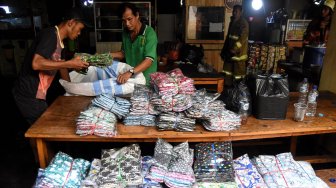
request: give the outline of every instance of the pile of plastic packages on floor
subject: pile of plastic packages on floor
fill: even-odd
[[[196,127],[196,120],[200,120],[201,124],[208,130],[213,131],[228,131],[238,129],[241,123],[240,117],[235,113],[226,109],[224,103],[216,99],[221,95],[218,93],[209,93],[204,89],[196,90],[192,79],[184,76],[181,70],[177,68],[167,73],[159,72],[152,73],[150,76],[151,80],[150,86],[139,84],[135,84],[130,98],[125,97],[121,98],[112,93],[106,93],[97,95],[92,101],[91,105],[97,108],[101,108],[104,113],[100,113],[89,108],[83,110],[77,120],[77,129],[76,133],[83,136],[88,135],[93,135],[111,137],[117,134],[116,124],[118,120],[123,121],[124,125],[129,126],[143,125],[144,126],[155,126],[160,130],[193,131]],[[105,116],[105,120],[102,114],[112,113],[118,118],[115,118],[111,115]],[[120,66],[113,63],[112,66]],[[110,121],[110,127],[107,125]]]
[[[174,146],[162,139],[158,139],[155,146],[153,156],[141,156],[141,150],[139,144],[133,144],[120,148],[106,149],[102,150],[100,158],[95,158],[90,162],[83,159],[74,159],[70,156],[61,152],[57,153],[48,166],[44,169],[39,169],[38,175],[36,179],[34,187],[39,188],[46,187],[51,188],[62,187],[77,188],[75,187],[90,188],[122,188],[127,187],[150,188],[168,187],[175,188],[223,188],[268,188],[280,187],[295,188],[299,187],[312,188],[328,188],[327,184],[317,177],[312,167],[308,162],[300,161],[295,161],[290,153],[281,153],[277,155],[261,155],[251,158],[246,154],[233,159],[232,146],[231,142],[198,143],[192,149],[187,142],[180,143]]]

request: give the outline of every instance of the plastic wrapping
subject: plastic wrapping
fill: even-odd
[[[94,67],[104,68],[110,66],[112,63],[113,58],[110,53],[97,54],[93,55],[85,53],[75,53],[75,56],[80,56],[81,60],[89,63],[90,66],[96,66]],[[78,73],[85,74],[87,74],[88,69],[81,69],[83,70],[79,70]]]
[[[270,75],[257,75],[255,83],[255,92],[253,114],[259,119],[285,119],[286,117],[287,107],[289,99],[289,88],[287,75],[274,74]]]
[[[233,86],[235,87],[227,89],[226,89],[223,94],[222,99],[223,101],[226,105],[226,109],[230,110],[234,112],[238,113],[240,109],[240,102],[243,98],[247,98],[248,102],[249,102],[248,115],[251,114],[252,110],[252,101],[250,92],[245,82],[245,80],[241,80],[238,82],[234,82]]]
[[[128,64],[116,61],[113,61],[112,65],[104,68],[104,69],[96,67],[91,66],[89,67],[86,75],[80,74],[73,70],[70,74],[71,83],[62,79],[59,80],[60,83],[64,88],[66,92],[66,95],[74,95],[93,96],[97,96],[106,93],[118,96],[126,96],[131,94],[134,90],[134,86],[137,84],[145,84],[146,80],[143,73],[139,73],[130,78],[127,82],[123,84],[119,84],[116,80],[119,74],[129,71],[132,67]]]

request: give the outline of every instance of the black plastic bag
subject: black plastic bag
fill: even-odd
[[[244,79],[242,80],[240,80],[234,81],[233,86],[232,88],[225,89],[223,93],[222,98],[223,101],[226,105],[226,109],[230,110],[237,113],[239,112],[241,105],[240,106],[240,102],[245,96],[249,102],[248,116],[249,115],[250,115],[252,111],[252,100],[249,89],[246,84],[246,80]]]
[[[196,65],[201,62],[204,56],[204,51],[203,46],[198,47],[194,45],[184,44],[186,45],[183,45],[180,51],[181,61],[186,62],[191,62],[191,63]]]
[[[274,74],[272,75],[257,75],[255,82],[255,96],[253,102],[253,113],[257,119],[286,119],[287,108],[289,99],[289,95],[288,76],[286,75]]]

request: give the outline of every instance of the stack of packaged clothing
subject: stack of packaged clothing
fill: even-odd
[[[99,107],[109,111],[113,113],[120,119],[126,116],[129,112],[129,111],[131,104],[128,100],[123,98],[117,97],[112,96],[108,94],[103,94],[96,97],[92,100],[92,104]]]
[[[117,126],[117,118],[112,112],[108,111],[96,106],[90,105],[86,110],[82,111],[77,119],[76,126],[77,124],[76,130],[76,134],[83,136],[90,135],[95,135],[105,137],[111,137],[116,135],[117,133],[116,124]]]
[[[184,76],[181,70],[178,68],[166,73],[158,72],[152,73],[150,76],[151,80],[151,84],[155,90],[151,99],[150,103],[158,110],[162,112],[157,119],[157,125],[160,130],[194,131],[196,120],[191,118],[186,117],[184,114],[173,113],[176,112],[183,112],[192,106],[192,99],[191,95],[195,93],[195,88],[192,79]]]
[[[99,159],[93,159],[93,161],[91,163],[89,172],[87,176],[81,183],[81,188],[98,188],[97,179],[98,181],[98,173],[100,172],[101,164],[101,160]]]
[[[212,113],[216,112],[221,111],[225,109],[225,104],[222,102],[224,101],[216,100],[220,95],[219,93],[210,93],[205,90],[207,89],[200,89],[202,90],[197,90],[192,96],[192,107],[188,108],[185,112],[185,113],[188,117],[201,119],[205,119],[209,118]]]
[[[193,155],[194,157],[193,149],[189,149],[189,145],[187,141],[176,146],[174,146],[171,160],[168,166],[168,170],[166,174],[165,175],[164,183],[169,187],[191,187],[195,182],[195,177],[192,166],[193,162]]]
[[[195,182],[195,178],[194,173],[192,168],[193,158],[193,150],[189,148],[189,144],[186,142],[180,144],[174,147],[162,139],[158,139],[157,143],[156,143],[154,156],[155,162],[150,168],[147,178],[151,179],[151,180],[156,182],[165,183],[166,186],[176,188],[181,187],[191,187]]]
[[[213,131],[228,131],[235,130],[239,129],[239,128],[241,124],[241,119],[239,115],[231,111],[227,110],[223,110],[221,111],[213,112],[213,113],[209,115],[209,117],[202,121],[202,125],[208,130]]]
[[[312,166],[308,163],[304,161],[295,161],[290,153],[282,153],[275,156],[271,155],[260,155],[254,158],[253,162],[259,172],[263,178],[268,187],[290,187],[294,188],[294,187],[317,188],[326,188],[329,186],[316,175]]]
[[[196,120],[192,118],[188,118],[184,113],[172,112],[168,112],[166,113],[162,113],[158,116],[157,121],[157,126],[159,130],[167,130],[186,131],[192,131],[195,129],[196,125]]]
[[[173,146],[164,140],[162,139],[158,139],[155,146],[154,153],[154,158],[155,162],[151,167],[147,176],[146,177],[156,182],[163,183],[165,175],[168,169],[168,166],[172,158]]]
[[[149,169],[155,162],[152,156],[147,156],[141,157],[141,179],[139,173],[138,162],[133,169],[128,166],[124,166],[121,160],[117,160],[118,156],[109,156],[110,154],[117,155],[121,156],[124,152],[119,153],[118,150],[111,149],[113,150],[104,150],[102,155],[105,165],[104,163],[102,167],[102,163],[100,159],[93,159],[88,176],[82,181],[81,188],[88,188],[109,187],[107,186],[116,187],[127,187],[150,188],[160,188],[162,187],[160,183],[151,180],[145,177],[149,173]],[[135,145],[130,146],[120,149],[125,151],[126,148],[130,154],[133,151],[138,152]],[[125,162],[128,161],[133,161],[135,164],[135,158],[125,158]],[[136,150],[128,150],[131,148],[136,149]],[[108,179],[109,177],[112,178],[110,182]],[[118,170],[115,174],[113,170]],[[131,171],[126,169],[132,169]],[[133,154],[132,154],[134,156],[138,156]],[[109,168],[105,167],[109,166]],[[127,174],[127,170],[129,173]]]
[[[144,126],[155,126],[155,122],[156,118],[154,115],[146,114],[148,115],[127,115],[124,119],[123,121],[124,125],[129,126],[143,125]]]
[[[185,76],[184,75],[181,69],[177,68],[172,70],[166,73],[175,80],[178,86],[178,93],[181,94],[188,94],[190,95],[194,93],[195,91],[194,83],[193,79],[189,78]]]
[[[182,72],[179,68],[178,68],[166,73],[160,72],[151,73],[150,77],[151,79],[151,83],[156,91],[160,96],[173,96],[177,94],[187,94],[191,95],[195,92],[195,88],[192,79],[184,76]]]
[[[152,95],[152,91],[148,86],[144,85],[136,85],[135,88],[134,92],[130,100],[131,104],[130,113],[124,118],[123,123],[126,125],[138,125],[151,126],[155,126],[155,115],[159,114],[160,112],[154,109],[154,107],[150,102],[151,97]]]
[[[118,150],[114,149],[104,150],[102,151],[101,160],[101,165],[97,180],[97,185],[101,188],[119,187],[136,186],[143,184],[143,179],[141,173],[141,151],[139,145],[133,143],[132,145],[124,147]]]
[[[181,112],[186,110],[192,106],[192,99],[191,95],[182,94],[178,94],[173,96],[163,96],[165,97],[160,96],[156,93],[154,93],[153,96],[150,101],[153,106],[155,106],[156,109],[162,112]]]
[[[142,172],[143,180],[143,184],[138,187],[141,188],[162,188],[161,184],[148,178],[147,177],[149,173],[149,171],[152,165],[155,164],[155,161],[153,157],[151,156],[143,156],[141,160],[142,166]]]
[[[235,180],[238,186],[238,188],[256,187],[261,188],[267,188],[267,186],[264,181],[262,177],[259,173],[256,168],[251,161],[248,155],[244,153],[244,155],[237,158],[233,160],[233,165],[235,173]]]
[[[223,101],[216,99],[221,95],[218,93],[208,93],[205,89],[201,89],[196,91],[192,96],[192,103],[193,103],[192,107],[187,109],[185,113],[188,117],[200,119],[202,124],[207,130],[214,131],[227,131],[234,130],[239,128],[241,124],[241,119],[239,115],[233,112],[226,109]]]
[[[64,188],[80,187],[81,181],[85,178],[90,167],[90,162],[83,159],[74,159],[70,156],[62,152],[58,152],[46,169],[40,169],[34,186],[36,188],[42,188],[49,187],[47,188],[66,187]]]
[[[237,187],[237,184],[235,183],[233,165],[232,150],[232,146],[231,142],[216,142],[214,143],[200,143],[195,145],[195,154],[194,171],[196,178],[198,187]]]

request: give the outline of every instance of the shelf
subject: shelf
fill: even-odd
[[[94,2],[94,11],[95,29],[96,47],[98,42],[121,42],[122,38],[123,25],[122,21],[117,14],[119,5],[123,3],[122,1],[118,2]],[[151,2],[130,2],[135,4],[139,8],[140,12],[140,17],[143,22],[151,26],[151,23],[153,19]]]

